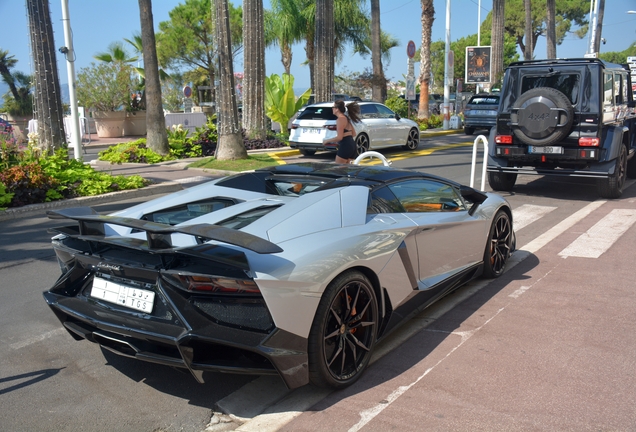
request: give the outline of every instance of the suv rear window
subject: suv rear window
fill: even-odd
[[[331,106],[319,107],[315,107],[309,106],[300,113],[297,118],[299,120],[336,120],[336,116],[333,114]]]
[[[522,82],[521,94],[531,89],[541,87],[548,87],[556,89],[568,97],[570,101],[573,105],[577,104],[580,90],[580,74],[557,74],[549,76],[524,76]]]

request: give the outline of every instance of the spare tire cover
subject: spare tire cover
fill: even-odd
[[[514,135],[525,144],[543,146],[558,142],[569,135],[574,119],[574,109],[568,97],[558,90],[546,87],[540,87],[529,90],[521,95],[512,106],[511,119],[511,125]]]

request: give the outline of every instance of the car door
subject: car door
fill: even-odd
[[[406,144],[408,133],[410,127],[400,120],[398,120],[395,113],[387,107],[377,103],[377,108],[380,115],[385,121],[385,125],[387,137],[386,141],[387,145],[402,145]]]
[[[376,104],[362,104],[360,107],[360,113],[362,121],[366,128],[369,136],[370,145],[370,149],[385,147],[388,135],[385,129],[386,127],[386,120],[381,117]]]
[[[424,290],[434,288],[443,281],[482,261],[485,248],[487,221],[471,216],[462,198],[453,186],[444,182],[432,179],[413,179],[395,183],[388,186],[404,209],[406,214],[418,227],[415,239],[417,245],[419,289]]]

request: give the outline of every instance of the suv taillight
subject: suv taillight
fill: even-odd
[[[291,129],[297,129],[300,127],[296,124],[292,124],[291,127]]]
[[[598,147],[600,144],[600,138],[596,137],[581,137],[578,142],[579,146],[594,147]]]
[[[328,125],[325,127],[329,130],[330,130],[334,131],[337,130],[337,125]]]
[[[500,144],[512,144],[513,142],[513,137],[510,135],[496,135],[495,138],[495,143]]]

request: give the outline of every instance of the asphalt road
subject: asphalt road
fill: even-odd
[[[520,178],[519,186],[507,196],[515,211],[519,252],[515,253],[515,266],[495,282],[483,281],[466,286],[410,322],[379,348],[373,365],[353,388],[331,394],[308,387],[289,393],[278,379],[212,374],[206,385],[197,384],[190,375],[159,365],[143,363],[112,355],[85,341],[75,342],[60,326],[40,295],[60,273],[45,230],[60,223],[38,216],[0,223],[0,429],[15,431],[202,431],[212,419],[233,422],[217,425],[210,430],[480,430],[633,430],[636,426],[634,361],[636,350],[631,334],[634,300],[630,255],[636,232],[630,222],[636,208],[636,187],[630,186],[621,200],[599,201],[592,181],[567,179],[555,181],[537,177]],[[399,151],[384,152],[395,166],[421,169],[465,183],[469,183],[471,146],[455,146],[475,138],[460,136],[432,138],[419,147],[422,156],[411,158]],[[99,211],[110,212],[134,202],[97,206]],[[300,160],[332,160],[333,154],[320,154]],[[591,249],[602,250],[598,257],[577,256]],[[627,229],[613,240],[611,236],[623,227]]]

